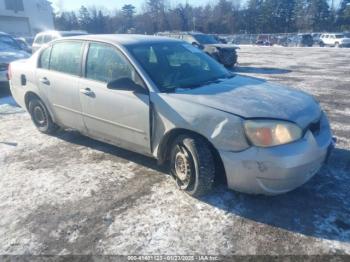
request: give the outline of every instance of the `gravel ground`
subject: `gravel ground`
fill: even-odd
[[[243,47],[239,51],[239,63],[238,72],[290,85],[315,95],[329,115],[338,143],[329,163],[310,182],[293,192],[275,197],[251,196],[230,191],[218,186],[211,195],[199,200],[191,198],[177,190],[171,178],[150,159],[112,146],[97,142],[73,132],[61,132],[55,137],[40,134],[33,126],[27,113],[17,107],[10,97],[0,97],[0,254],[39,254],[43,255],[72,254],[163,254],[179,255],[200,254],[222,255],[269,254],[350,254],[350,49],[310,48]]]

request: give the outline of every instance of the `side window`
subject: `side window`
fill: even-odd
[[[140,82],[136,72],[132,66],[123,55],[116,49],[110,46],[104,44],[96,43],[91,43],[89,49],[87,58],[86,71],[86,78],[94,80],[101,81],[107,83],[122,78],[129,78],[136,82]]]
[[[51,47],[49,47],[45,49],[41,54],[39,62],[39,68],[48,69],[49,69],[50,56],[51,52]]]
[[[52,36],[48,34],[49,35],[45,35],[43,39],[44,44],[45,43],[50,43],[48,42],[52,41]]]
[[[43,41],[43,37],[44,36],[41,35],[37,36],[34,42],[36,44],[41,44]]]
[[[83,44],[80,42],[71,41],[69,42],[61,42],[53,45],[51,53],[50,65],[50,69],[56,71],[73,75],[79,76],[81,67],[81,60],[83,48]]]

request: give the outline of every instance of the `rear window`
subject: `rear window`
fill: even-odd
[[[82,32],[67,32],[65,33],[61,33],[61,36],[64,37],[70,37],[75,36],[86,35],[86,33]]]
[[[51,53],[50,65],[50,69],[56,71],[73,75],[79,76],[81,71],[81,60],[83,48],[83,43],[75,41],[71,41],[69,42],[61,42],[53,45]]]

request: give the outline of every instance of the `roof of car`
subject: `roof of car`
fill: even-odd
[[[106,42],[123,45],[130,45],[142,43],[150,43],[173,42],[177,42],[181,41],[176,39],[160,36],[147,35],[127,34],[104,34],[106,35],[100,34],[102,35],[84,35],[69,37],[65,39],[68,39],[85,40]]]

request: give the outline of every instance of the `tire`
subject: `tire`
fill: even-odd
[[[322,42],[320,42],[319,45],[320,47],[324,47],[326,45]]]
[[[340,48],[341,47],[339,43],[337,42],[336,42],[334,47],[336,48]]]
[[[178,187],[193,197],[199,197],[207,194],[212,191],[215,175],[215,164],[214,157],[207,142],[203,138],[194,136],[185,135],[181,135],[173,142],[170,153],[170,171],[176,182]]]
[[[34,98],[29,101],[29,107],[28,107],[31,118],[34,124],[40,132],[47,134],[53,134],[57,131],[58,127],[52,120],[52,119],[46,107],[43,102],[39,99],[38,98]]]

